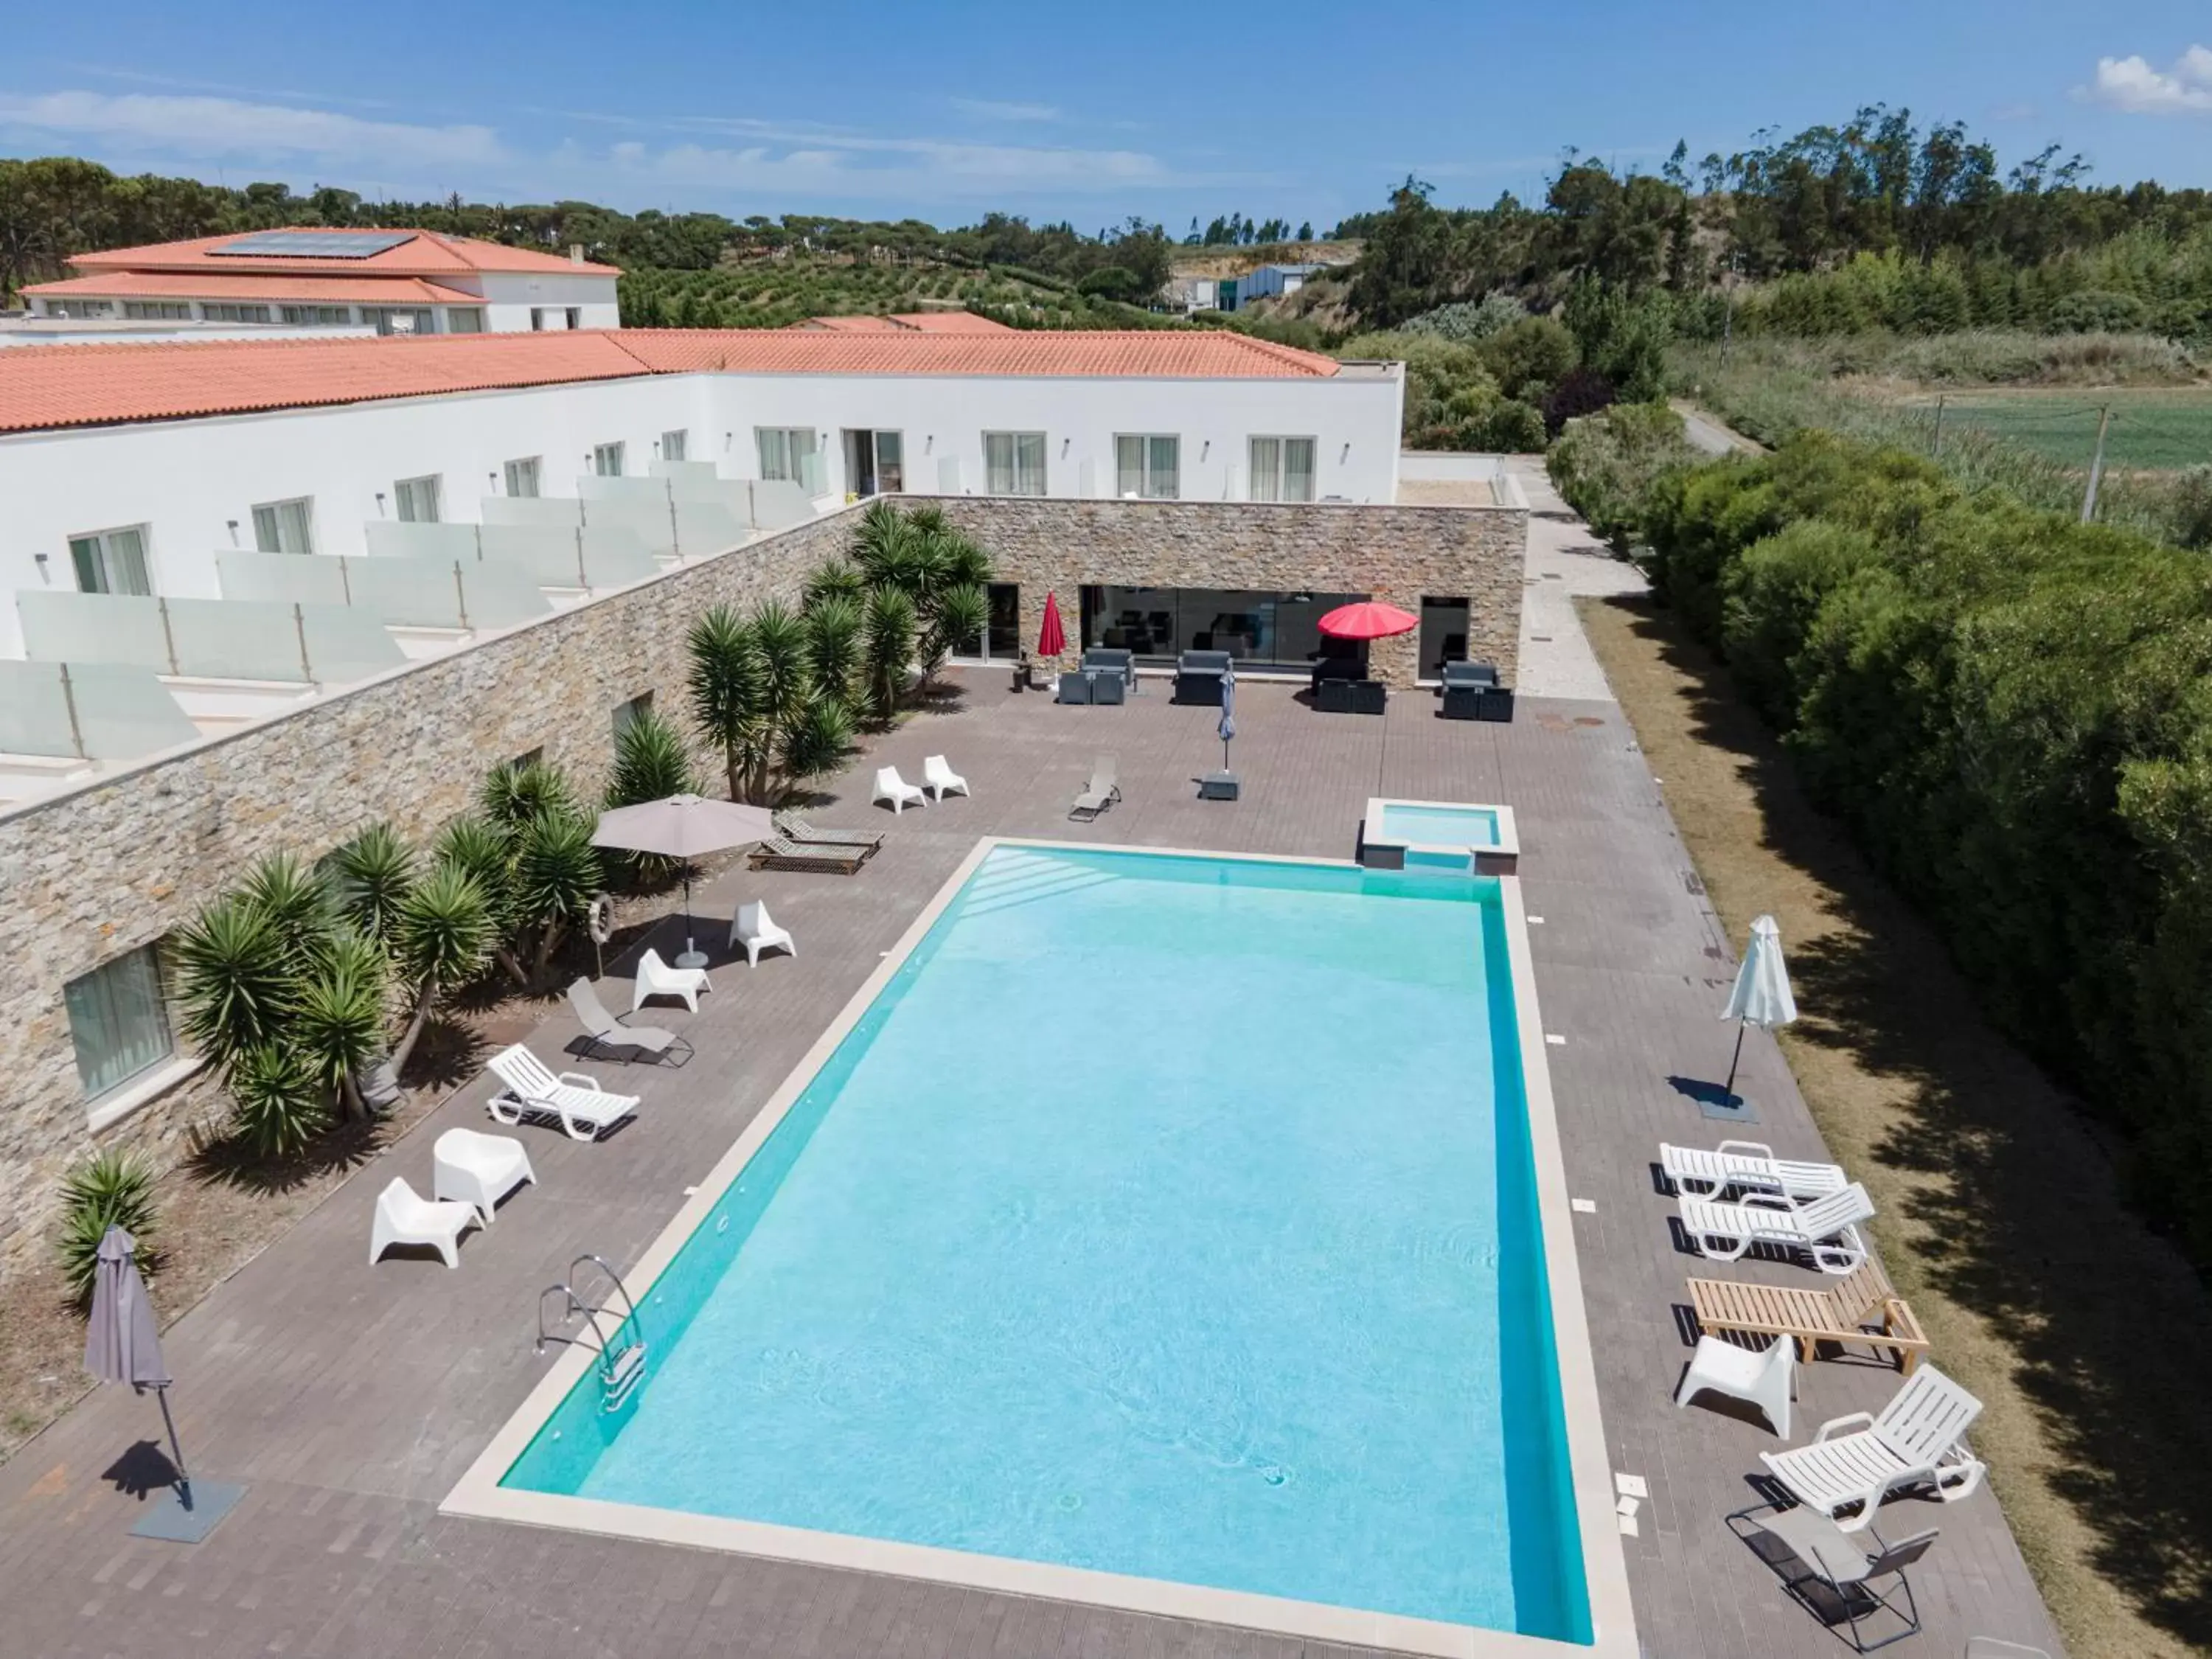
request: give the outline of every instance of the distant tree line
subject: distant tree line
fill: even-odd
[[[1787,139],[1763,132],[1745,150],[1692,163],[1680,143],[1657,173],[1625,172],[1571,151],[1535,206],[1506,194],[1487,210],[1439,208],[1429,185],[1408,176],[1382,210],[1343,221],[1334,234],[1366,241],[1347,296],[1364,325],[1394,326],[1443,306],[1504,290],[1547,309],[1581,280],[1635,294],[1660,290],[1677,298],[1679,331],[1702,333],[1736,325],[1808,333],[1881,326],[1924,333],[1978,325],[2158,327],[2181,335],[2212,329],[2212,192],[2141,183],[2128,187],[2090,185],[2085,162],[2051,147],[2003,171],[1993,148],[1956,122],[1917,127],[1908,112],[1870,106],[1839,126],[1815,126]],[[1731,317],[1728,297],[1741,291],[1745,311]]]
[[[580,245],[588,257],[632,270],[702,270],[763,258],[799,255],[849,263],[1020,267],[1073,285],[1103,270],[1111,297],[1151,297],[1169,277],[1171,241],[1162,227],[1134,218],[1089,236],[1066,222],[1036,226],[1018,216],[991,212],[971,226],[945,231],[918,220],[877,222],[800,215],[733,219],[711,213],[622,212],[584,201],[516,204],[464,202],[457,194],[438,202],[368,201],[356,191],[320,185],[301,195],[282,183],[256,183],[237,189],[150,174],[126,177],[76,157],[0,160],[0,298],[29,283],[58,277],[72,254],[120,246],[297,225],[341,228],[404,227],[459,234],[557,253]]]
[[[1293,240],[1306,241],[1313,239],[1313,227],[1310,220],[1300,224],[1293,234],[1287,219],[1277,217],[1263,221],[1254,221],[1240,214],[1215,217],[1201,229],[1198,218],[1194,216],[1182,242],[1191,246],[1261,246]]]

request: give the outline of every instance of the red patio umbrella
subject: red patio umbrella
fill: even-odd
[[[1396,607],[1379,602],[1368,601],[1343,605],[1321,617],[1317,625],[1322,634],[1338,638],[1364,641],[1395,635],[1413,630],[1419,625],[1417,617]]]
[[[1056,593],[1048,592],[1044,611],[1037,648],[1040,656],[1048,658],[1057,657],[1066,650],[1066,638],[1056,601]]]

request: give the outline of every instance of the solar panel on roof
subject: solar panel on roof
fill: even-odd
[[[282,230],[259,233],[209,249],[210,255],[364,259],[414,240],[413,232],[379,232],[374,233]]]

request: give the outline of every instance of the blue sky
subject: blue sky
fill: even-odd
[[[922,217],[949,225],[995,207],[1092,228],[1137,213],[1171,227],[1232,210],[1327,225],[1375,204],[1410,169],[1436,184],[1439,201],[1486,204],[1506,188],[1532,197],[1565,147],[1654,169],[1680,137],[1696,155],[1739,147],[1762,125],[1793,130],[1877,100],[1968,123],[2013,161],[2054,140],[2089,156],[2097,179],[2212,185],[2212,7],[2179,3],[1860,3],[1841,7],[1678,0],[1675,4],[1217,5],[1152,13],[1094,7],[825,3],[789,9],[672,0],[646,9],[558,0],[526,9],[388,0],[368,9],[236,0],[218,9],[107,0],[92,29],[19,23],[0,57],[0,155],[82,154],[123,169],[348,186],[370,196],[596,199],[617,206]]]

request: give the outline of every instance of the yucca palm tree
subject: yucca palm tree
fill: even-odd
[[[319,950],[317,961],[304,977],[279,1042],[304,1060],[322,1087],[343,1103],[347,1115],[356,1120],[368,1116],[356,1080],[380,1054],[386,1028],[389,959],[380,942],[349,928],[338,928]]]
[[[742,799],[748,780],[764,764],[768,745],[762,719],[765,675],[759,654],[754,648],[750,627],[732,606],[716,606],[705,613],[692,625],[687,641],[690,660],[688,684],[692,719],[708,741],[722,754],[729,799]]]
[[[617,739],[615,760],[605,793],[605,805],[611,808],[665,799],[672,795],[696,793],[697,780],[689,749],[672,723],[649,708],[633,719]]]
[[[784,732],[780,758],[787,796],[798,783],[838,770],[851,750],[854,735],[851,714],[846,703],[818,696],[811,702],[799,720]]]
[[[853,560],[871,587],[881,585],[883,568],[896,550],[910,538],[912,533],[905,516],[892,501],[880,497],[864,509],[854,526],[850,550]]]
[[[963,649],[973,649],[988,624],[989,605],[983,588],[972,584],[950,588],[939,595],[929,616],[923,642],[924,694],[949,657]]]
[[[489,772],[479,793],[479,807],[488,819],[510,831],[519,830],[527,820],[545,811],[574,812],[581,809],[574,791],[563,771],[544,762],[503,763]]]
[[[295,971],[304,973],[334,930],[336,914],[331,894],[319,873],[288,853],[277,852],[264,857],[252,871],[237,895],[265,919]]]
[[[415,854],[387,821],[370,824],[335,850],[328,859],[329,878],[337,911],[344,921],[390,949],[392,945],[400,914],[416,880]]]
[[[299,977],[282,936],[265,912],[241,894],[228,895],[205,907],[173,936],[170,952],[177,975],[184,1032],[195,1048],[218,1066],[228,1069],[241,1053],[274,1041],[293,1005]]]
[[[803,592],[803,607],[810,615],[823,602],[842,599],[857,604],[865,599],[869,585],[866,575],[856,565],[840,558],[831,560],[817,568],[805,580]]]
[[[299,1152],[330,1125],[328,1097],[307,1058],[276,1042],[251,1047],[238,1055],[229,1070],[228,1084],[234,1106],[234,1123],[240,1137],[258,1155],[278,1158]]]
[[[866,701],[871,714],[880,723],[888,724],[896,712],[912,665],[917,638],[916,611],[909,596],[896,588],[880,588],[872,593],[867,608],[863,652],[863,667]]]
[[[553,956],[571,931],[583,921],[592,899],[605,885],[599,852],[592,843],[592,823],[580,813],[545,811],[529,820],[518,836],[514,864],[513,889],[518,948],[509,963],[526,960],[529,965],[521,982],[532,990],[542,984]]]
[[[513,838],[506,830],[483,815],[467,814],[448,822],[434,845],[433,856],[438,867],[451,870],[474,881],[482,896],[495,937],[504,935],[514,918]]]
[[[861,668],[864,614],[859,600],[840,594],[811,604],[805,615],[812,659],[814,700],[833,702],[851,712]]]
[[[474,980],[491,961],[497,935],[491,908],[479,883],[457,861],[440,864],[407,894],[394,932],[397,969],[410,1002],[407,1024],[390,1058],[394,1076],[402,1075],[419,1037],[444,994]]]

